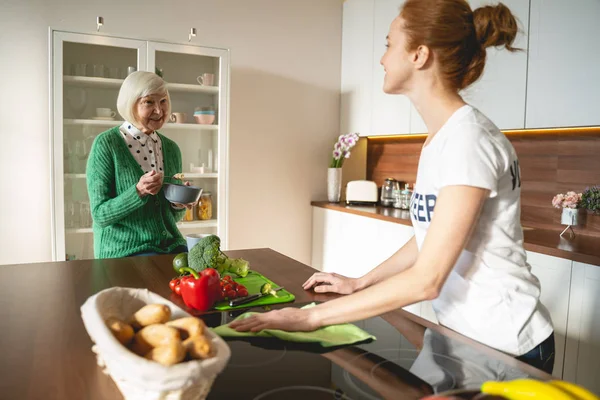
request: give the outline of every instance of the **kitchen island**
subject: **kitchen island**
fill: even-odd
[[[315,346],[298,346],[269,339],[250,343],[238,340],[228,341],[233,354],[227,367],[214,383],[209,399],[268,399],[285,397],[289,400],[304,398],[369,399],[378,398],[417,399],[427,394],[456,387],[475,387],[485,380],[528,376],[540,379],[552,379],[548,375],[501,353],[402,310],[356,323],[377,337],[376,341],[326,352]],[[91,342],[81,320],[80,307],[88,297],[104,289],[116,286],[146,288],[174,302],[180,301],[170,291],[168,283],[174,274],[171,264],[173,255],[12,265],[0,267],[0,284],[2,300],[2,314],[0,399],[121,399],[121,395],[115,384],[96,364]],[[337,295],[316,294],[302,289],[301,285],[315,270],[268,248],[225,252],[230,257],[240,257],[249,261],[252,268],[296,295],[295,306],[332,299]],[[230,321],[241,312],[209,313],[200,316],[208,325],[213,327]]]

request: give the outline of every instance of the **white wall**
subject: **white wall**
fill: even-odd
[[[181,0],[172,3],[146,0],[84,0],[2,0],[0,7],[0,241],[0,264],[46,261],[51,259],[50,214],[48,32],[49,27],[83,33],[94,32],[96,16],[101,14],[106,22],[101,32],[127,37],[186,43],[189,27],[196,27],[199,32],[193,43],[231,49],[230,176],[230,248],[269,247],[309,264],[311,249],[311,200],[325,199],[326,171],[333,142],[338,135],[342,2],[337,0]]]

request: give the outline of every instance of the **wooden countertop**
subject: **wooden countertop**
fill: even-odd
[[[525,249],[531,251],[584,263],[600,266],[600,238],[591,236],[577,235],[572,239],[566,239],[559,236],[560,231],[531,228],[524,227],[524,231]],[[344,203],[315,202],[311,202],[312,206],[334,210],[381,220],[405,225],[412,226],[409,211],[379,206],[348,206]]]
[[[122,399],[121,394],[111,379],[102,373],[91,350],[92,343],[84,327],[80,313],[80,307],[88,297],[106,288],[119,286],[148,289],[172,301],[177,297],[169,292],[168,283],[173,275],[171,255],[161,256],[10,265],[0,267],[0,294],[3,306],[0,320],[3,326],[0,352],[0,394],[6,399]],[[316,270],[270,249],[226,251],[228,257],[241,257],[249,261],[252,268],[266,275],[296,295],[295,306],[314,301],[326,301],[338,295],[316,294],[302,289],[301,284]],[[467,344],[486,354],[539,379],[552,379],[549,375],[450,330],[431,323],[402,310],[397,310],[382,316],[391,324],[401,330],[409,331],[415,325],[429,328]],[[202,316],[210,327],[221,324],[221,312]],[[227,368],[223,379],[235,379],[235,369],[227,376]]]

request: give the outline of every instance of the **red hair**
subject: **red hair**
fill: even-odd
[[[440,71],[444,80],[449,87],[458,90],[465,88],[477,80],[482,74],[486,59],[486,48],[492,46],[503,46],[510,51],[518,51],[512,46],[518,31],[518,27],[516,19],[509,9],[502,3],[492,6],[485,6],[472,11],[468,3],[464,0],[407,0],[401,10],[400,16],[404,19],[404,29],[407,35],[407,50],[416,50],[420,44],[429,47],[437,58]]]

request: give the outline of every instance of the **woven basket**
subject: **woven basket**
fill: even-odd
[[[115,382],[126,400],[197,400],[206,398],[216,377],[225,367],[231,355],[228,345],[217,335],[207,329],[205,333],[216,353],[215,357],[205,360],[193,360],[167,367],[139,356],[132,352],[116,340],[103,321],[110,317],[115,317],[125,321],[145,304],[165,304],[171,308],[172,319],[191,316],[175,304],[146,289],[138,289],[115,287],[100,292],[88,298],[81,308],[83,322],[90,337],[95,344],[92,348],[97,357],[98,364]]]

